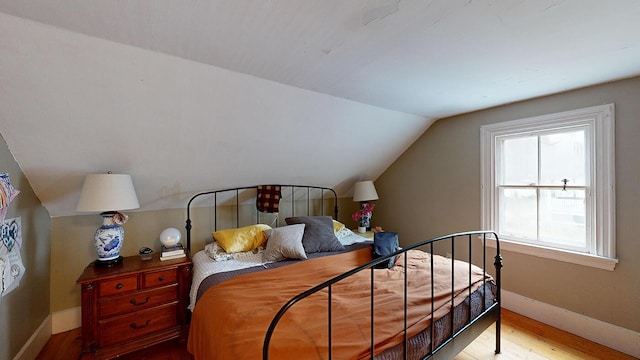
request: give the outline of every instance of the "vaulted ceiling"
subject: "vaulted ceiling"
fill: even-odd
[[[189,195],[198,190],[270,182],[299,183],[333,186],[344,196],[357,179],[375,179],[436,119],[640,74],[640,2],[633,0],[507,0],[334,0],[210,1],[141,0],[121,1],[72,0],[0,0],[0,133],[51,216],[73,215],[85,173],[110,171],[132,173],[142,210],[183,207]]]

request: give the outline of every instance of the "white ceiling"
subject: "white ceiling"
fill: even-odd
[[[215,187],[272,182],[308,182],[336,187],[345,195],[356,179],[378,177],[435,119],[640,74],[640,0],[555,0],[331,0],[211,1],[141,0],[119,1],[75,0],[0,0],[0,80],[0,131],[35,190],[53,217],[72,214],[84,173],[110,170],[132,173],[143,209],[182,207],[189,192]],[[92,134],[104,131],[105,122],[115,122],[124,134],[116,142],[111,161],[104,153],[108,143],[85,140]],[[255,144],[259,130],[273,131],[280,151]],[[310,138],[322,145],[309,145]],[[273,157],[266,167],[263,159]],[[167,146],[165,141],[180,140]]]

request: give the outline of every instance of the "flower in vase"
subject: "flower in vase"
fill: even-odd
[[[369,225],[369,221],[372,215],[372,212],[375,205],[370,203],[366,203],[362,205],[361,209],[356,212],[352,214],[352,220],[356,221],[360,227],[368,227]]]
[[[128,215],[119,212],[115,212],[115,213],[113,216],[113,222],[118,225],[123,225],[126,223],[128,219]]]

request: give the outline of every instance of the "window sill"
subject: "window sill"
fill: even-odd
[[[543,247],[500,239],[500,244],[501,250],[514,252],[549,259],[596,268],[611,271],[613,271],[618,261],[618,259],[604,257],[581,253]],[[487,245],[494,248],[496,247],[496,240],[487,238]]]

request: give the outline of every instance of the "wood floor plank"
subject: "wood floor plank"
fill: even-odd
[[[494,354],[495,346],[495,323],[484,332],[472,343],[453,359],[458,360],[593,360],[634,360],[635,358],[547,325],[503,309],[501,344],[502,350],[501,354]],[[41,360],[61,360],[78,359],[81,351],[81,334],[79,328],[64,333],[53,335],[36,359]],[[192,356],[187,352],[184,344],[178,344],[174,341],[169,341],[120,357],[119,360],[193,360]]]
[[[69,331],[53,335],[49,340],[36,359],[49,360],[60,360],[77,359],[80,357],[81,347],[81,328],[77,328]]]
[[[496,359],[559,360],[633,360],[637,358],[622,353],[585,339],[507,310],[502,310],[502,353],[496,356],[492,353],[495,341],[495,324],[490,327],[454,359],[459,360],[473,359],[478,360]]]

